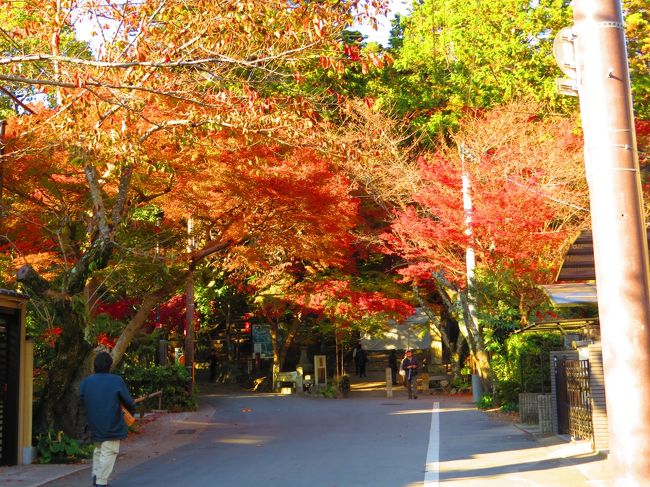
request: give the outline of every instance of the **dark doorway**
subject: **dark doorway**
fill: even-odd
[[[17,463],[18,424],[19,390],[20,346],[20,322],[19,313],[15,310],[0,307],[0,465],[13,465]]]

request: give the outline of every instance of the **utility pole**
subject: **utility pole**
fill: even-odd
[[[0,120],[0,215],[4,214],[3,203],[4,175],[4,156],[5,140],[6,120]]]
[[[475,251],[473,247],[472,239],[473,235],[472,222],[472,213],[473,207],[471,193],[471,185],[469,173],[467,169],[467,160],[469,154],[464,143],[460,144],[459,149],[462,168],[462,186],[463,204],[465,220],[465,233],[468,237],[469,242],[465,250],[467,288],[467,299],[469,311],[469,317],[473,322],[472,326],[474,325],[478,326],[478,322],[472,289],[476,265]],[[476,404],[480,400],[483,394],[483,388],[479,374],[472,372],[472,392],[473,400]]]
[[[574,36],[576,79],[585,143],[585,163],[590,195],[592,226],[609,429],[610,455],[616,485],[629,487],[647,485],[650,478],[650,294],[648,252],[636,142],[623,19],[620,0],[574,0]]]
[[[193,269],[186,280],[186,317],[185,354],[185,365],[189,372],[190,376],[190,392],[193,392],[194,384],[194,342],[195,338],[194,329],[194,314],[195,310],[194,301],[194,273]],[[195,250],[194,229],[194,221],[192,216],[189,215],[187,225],[187,251],[189,255]]]

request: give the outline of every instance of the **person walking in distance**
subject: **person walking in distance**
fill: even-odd
[[[125,382],[120,376],[109,373],[113,361],[110,354],[102,351],[97,354],[94,361],[94,374],[86,378],[81,382],[79,390],[92,440],[95,444],[92,467],[93,483],[96,487],[105,487],[112,472],[119,450],[121,440],[127,437],[128,429],[123,417],[122,406],[134,415],[136,406],[127,389]]]
[[[416,378],[418,371],[418,365],[417,360],[414,356],[412,350],[406,350],[405,355],[401,363],[401,368],[404,372],[404,379],[405,385],[407,389],[409,399],[417,399],[417,395],[415,393],[415,384]]]
[[[367,355],[365,351],[362,347],[362,343],[358,343],[355,356],[354,357],[355,363],[359,378],[360,377],[367,377],[366,373],[366,369]]]

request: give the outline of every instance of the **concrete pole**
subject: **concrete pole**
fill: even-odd
[[[459,149],[462,167],[462,187],[463,203],[465,219],[465,233],[470,241],[467,246],[465,254],[466,266],[466,276],[468,288],[468,305],[470,318],[473,322],[471,327],[474,328],[477,323],[476,309],[471,291],[474,279],[476,263],[475,252],[471,242],[473,233],[472,226],[472,211],[471,184],[468,172],[466,166],[466,147],[462,143]],[[480,398],[483,394],[483,389],[481,381],[478,374],[473,371],[472,376],[472,398]],[[478,403],[478,399],[474,400]]]
[[[594,250],[610,441],[610,458],[614,472],[615,485],[628,487],[647,485],[650,474],[650,299],[647,242],[633,120],[633,112],[620,0],[574,0],[575,44],[578,89],[585,142],[585,164],[590,193]]]
[[[5,140],[6,120],[0,120],[0,214],[4,213],[3,208],[3,200],[4,178],[4,156]]]
[[[194,277],[193,272],[187,277],[186,288],[186,324],[185,347],[185,365],[190,374],[190,388],[192,393],[194,385],[194,342],[195,338],[194,329],[194,315],[195,311],[194,300]],[[190,253],[194,250],[195,244],[193,235],[194,227],[193,217],[189,216],[187,224],[187,231],[188,235],[187,246],[187,252]]]

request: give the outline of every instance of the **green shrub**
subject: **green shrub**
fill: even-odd
[[[518,412],[519,410],[518,403],[508,402],[503,404],[502,403],[501,408],[500,408],[502,412]]]
[[[477,408],[480,409],[484,410],[489,409],[493,407],[493,398],[492,396],[488,394],[484,394],[476,404]]]
[[[507,372],[499,380],[516,381],[520,383],[520,392],[549,392],[551,371],[549,351],[563,348],[563,339],[560,333],[528,333],[512,335],[506,342],[506,353]]]
[[[346,394],[350,392],[351,386],[349,375],[345,374],[341,375],[336,384],[338,388],[341,393]]]
[[[86,445],[81,445],[80,442],[64,434],[63,431],[55,432],[51,429],[44,433],[38,435],[36,439],[36,447],[39,458],[39,463],[47,464],[52,463],[73,463],[85,458],[91,458],[94,446],[92,444]]]
[[[328,398],[330,399],[335,397],[335,395],[334,386],[332,382],[328,382],[325,388],[320,393],[324,396],[322,397]]]
[[[518,399],[521,388],[519,382],[515,380],[507,380],[505,381],[497,381],[494,387],[495,399],[496,403],[501,405],[509,403],[513,403],[518,404]]]
[[[124,364],[120,372],[126,383],[132,396],[136,398],[145,396],[162,389],[162,408],[173,411],[188,410],[194,410],[197,406],[196,389],[193,395],[189,392],[190,378],[189,373],[184,366],[176,364],[143,368],[133,364]],[[157,397],[152,400],[157,405]]]
[[[471,384],[467,378],[462,376],[452,380],[450,384],[450,387],[456,389],[465,389],[471,387]]]

